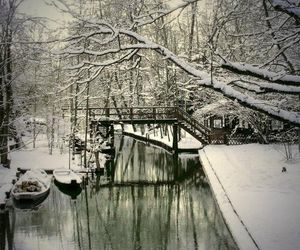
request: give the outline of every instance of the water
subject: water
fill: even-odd
[[[180,157],[173,156],[162,149],[151,147],[127,137],[122,139],[117,137],[116,142],[117,149],[116,157],[107,174],[111,174],[115,185],[107,186],[103,177],[89,176],[88,183],[75,200],[62,192],[53,183],[48,197],[38,208],[25,210],[13,208],[5,214],[0,215],[0,249],[9,249],[32,250],[38,249],[49,250],[55,250],[72,249],[76,250],[105,249],[205,249],[237,249],[235,244],[221,216],[203,172],[200,167],[197,155]]]

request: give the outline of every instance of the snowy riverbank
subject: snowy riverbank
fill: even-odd
[[[299,198],[300,188],[300,159],[295,145],[293,149],[294,155],[292,160],[286,162],[284,147],[279,145],[268,145],[251,144],[239,146],[211,145],[199,151],[202,163],[210,182],[216,198],[226,221],[233,235],[241,249],[252,249],[285,250],[292,250],[299,249],[300,243],[300,202]],[[286,167],[287,172],[282,173],[282,167]]]

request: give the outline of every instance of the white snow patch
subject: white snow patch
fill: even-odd
[[[161,134],[159,127],[155,129],[156,133],[153,129],[149,130],[146,126],[145,129],[144,134],[142,134],[141,130],[138,128],[136,132],[133,130],[132,126],[125,126],[125,131],[140,136],[154,140],[159,141],[165,144],[170,147],[173,147],[173,139],[172,132],[168,126],[169,133],[169,137],[168,135]],[[200,142],[187,132],[182,129],[182,135],[181,139],[178,143],[178,148],[181,149],[199,149],[203,147],[202,143]]]
[[[295,157],[293,161],[287,162],[284,156],[284,149],[274,145],[268,145],[251,144],[239,146],[211,145],[200,151],[200,156],[205,170],[209,178],[218,203],[231,230],[233,235],[241,249],[254,249],[250,247],[251,239],[241,232],[242,225],[238,223],[239,219],[234,214],[232,208],[236,211],[240,218],[244,223],[260,249],[280,250],[284,249],[286,250],[299,249],[300,243],[300,202],[299,198],[300,186],[300,164],[299,153]],[[286,167],[288,172],[282,173],[282,167]],[[231,210],[227,200],[228,197],[232,204]]]

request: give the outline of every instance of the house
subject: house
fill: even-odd
[[[223,140],[227,140],[229,138],[248,138],[255,137],[259,136],[273,134],[277,134],[287,129],[289,125],[282,122],[260,114],[255,116],[253,111],[247,113],[247,110],[240,109],[238,105],[230,100],[223,99],[207,105],[197,110],[193,113],[193,117],[212,130],[212,134],[214,134],[216,138],[223,137]]]

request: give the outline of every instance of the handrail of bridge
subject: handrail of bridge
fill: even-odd
[[[99,115],[107,117],[118,116],[119,119],[132,119],[130,120],[137,119],[153,119],[153,120],[165,118],[173,118],[175,119],[176,112],[175,111],[176,107],[170,106],[153,106],[151,107],[130,107],[98,108],[89,108],[90,112],[91,111],[93,110],[93,115],[97,116]],[[99,111],[100,111],[100,113],[96,113],[94,110]]]
[[[211,133],[211,129],[210,129],[206,127],[202,124],[200,123],[190,115],[186,112],[183,110],[179,108],[176,109],[177,113],[177,118],[185,121],[195,128],[201,132],[206,135],[209,135]]]

